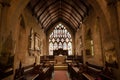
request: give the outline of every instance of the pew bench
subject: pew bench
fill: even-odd
[[[95,78],[86,73],[82,73],[83,77],[84,75],[84,80],[95,80]]]
[[[26,75],[32,72],[34,67],[34,64],[24,67],[21,67],[21,66],[17,69],[15,71],[14,80],[26,80]]]
[[[17,69],[16,70],[16,71],[15,75],[14,80],[50,80],[52,76],[52,73],[54,69],[54,65],[48,65],[50,66],[46,65],[48,66],[40,65],[36,65],[38,66],[29,66]]]
[[[90,80],[101,79],[100,74],[102,73],[103,69],[103,67],[94,65],[89,63],[86,63],[86,69],[82,74],[83,77],[87,79],[84,80]]]
[[[79,75],[80,70],[78,66],[74,63],[75,64],[70,64],[69,62],[68,67],[68,72],[70,75],[71,80],[82,80],[82,78],[80,74]]]
[[[54,69],[54,66],[52,65],[50,65],[46,67],[41,67],[43,68],[39,70],[42,70],[38,73],[40,74],[33,80],[50,80],[52,76],[52,73]]]

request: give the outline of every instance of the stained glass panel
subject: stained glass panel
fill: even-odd
[[[49,39],[49,54],[52,55],[53,55],[53,50],[56,50],[62,48],[64,50],[68,50],[68,54],[71,55],[72,53],[72,40],[71,35],[68,31],[65,26],[60,23],[60,24],[57,25],[54,29],[52,33],[50,34]]]
[[[49,43],[49,55],[53,55],[53,43]]]

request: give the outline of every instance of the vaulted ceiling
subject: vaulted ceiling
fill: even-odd
[[[29,4],[28,5],[28,6],[32,12],[33,16],[35,16],[39,23],[42,27],[44,29],[47,31],[51,26],[52,25],[57,22],[62,21],[60,22],[64,22],[71,26],[72,29],[76,30],[80,25],[84,19],[88,14],[89,8],[89,3],[88,5],[87,0],[31,0]]]

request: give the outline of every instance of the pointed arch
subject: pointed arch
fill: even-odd
[[[68,51],[71,56],[72,52],[72,38],[70,33],[65,26],[61,23],[57,24],[59,25],[55,25],[57,26],[55,27],[54,28],[50,35],[49,36],[49,55],[53,54],[53,50],[63,49],[64,50],[68,50]],[[68,46],[69,44],[69,48]],[[52,44],[54,45],[51,45]]]

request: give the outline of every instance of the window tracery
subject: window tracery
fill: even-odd
[[[71,35],[68,31],[65,26],[60,23],[60,24],[57,25],[54,29],[52,33],[50,34],[49,39],[49,55],[53,55],[53,50],[63,49],[64,50],[68,50],[68,55],[72,55],[72,39]]]

